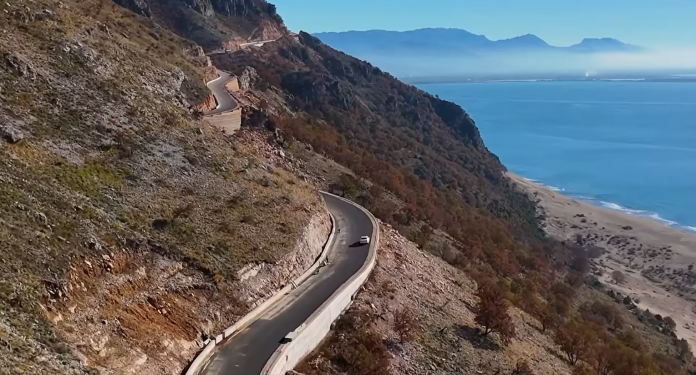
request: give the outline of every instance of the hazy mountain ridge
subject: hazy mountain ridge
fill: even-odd
[[[397,76],[406,77],[419,77],[437,75],[462,76],[540,74],[566,74],[583,75],[589,71],[599,71],[618,67],[627,60],[650,55],[654,52],[611,38],[586,38],[572,46],[552,46],[537,35],[527,34],[507,39],[495,40],[460,29],[430,28],[402,32],[377,30],[318,33],[313,35],[328,45],[351,55],[367,61]]]
[[[536,35],[528,34],[501,40],[492,40],[483,35],[479,35],[460,29],[428,28],[402,32],[381,30],[334,32],[323,32],[312,34],[328,44],[349,54],[403,52],[414,53],[439,50],[441,54],[496,51],[509,51],[530,50],[540,52],[580,52],[584,53],[601,52],[624,52],[641,51],[641,47],[628,44],[613,38],[585,38],[579,43],[565,47],[551,45]]]

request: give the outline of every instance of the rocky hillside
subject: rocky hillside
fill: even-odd
[[[480,288],[486,277],[471,270],[464,272],[418,249],[417,245],[405,239],[387,225],[382,224],[378,262],[373,274],[346,314],[338,320],[334,329],[320,347],[297,367],[295,375],[342,375],[365,374],[444,375],[683,375],[693,373],[694,365],[691,355],[680,350],[673,339],[671,330],[656,326],[650,312],[631,312],[623,300],[594,279],[568,286],[568,281],[556,283],[543,295],[549,306],[566,306],[557,323],[534,307],[536,303],[544,303],[533,294],[528,294],[518,280],[498,279],[498,285],[488,284],[491,289],[501,290],[505,297],[499,297],[507,311],[503,314],[512,335],[506,339],[498,332],[484,336],[481,323],[491,322],[486,317],[500,314],[499,310],[482,310],[481,296],[489,295]]]
[[[516,191],[513,185],[503,174],[505,168],[485,146],[473,121],[463,109],[401,82],[367,63],[332,49],[309,34],[301,33],[297,36],[287,36],[258,48],[249,48],[229,54],[212,56],[215,65],[243,76],[257,106],[269,113],[274,123],[291,138],[310,143],[316,151],[327,156],[377,185],[373,190],[356,181],[343,180],[336,190],[342,193],[353,192],[352,197],[366,205],[383,220],[401,229],[413,239],[429,237],[430,227],[442,229],[460,242],[460,249],[471,256],[483,252],[512,264],[511,273],[519,269],[518,260],[528,255],[514,255],[521,242],[535,242],[540,233],[534,204],[524,195]],[[385,191],[397,197],[399,203],[391,202],[381,194]],[[426,221],[429,226],[413,225]]]
[[[272,5],[260,0],[121,0],[118,5],[106,0],[10,0],[0,3],[0,345],[0,374],[178,374],[184,369],[206,338],[221,331],[308,266],[317,254],[331,224],[315,188],[322,186],[362,203],[393,228],[385,227],[385,249],[377,273],[356,308],[372,308],[370,314],[349,314],[323,350],[336,346],[308,365],[311,373],[384,373],[391,367],[399,373],[462,373],[498,363],[500,371],[538,359],[547,373],[571,371],[558,359],[560,340],[580,340],[584,351],[576,369],[586,369],[610,350],[629,365],[611,374],[676,374],[687,361],[682,347],[677,360],[672,343],[662,345],[665,350],[652,358],[638,339],[620,336],[616,308],[586,303],[575,298],[589,267],[585,248],[546,241],[541,234],[535,204],[504,176],[505,168],[485,146],[472,119],[461,108],[401,82],[370,65],[329,48],[308,34],[289,35]],[[241,132],[228,137],[200,118],[199,110],[213,106],[203,83],[217,75],[203,49],[229,48],[235,53],[213,55],[215,65],[239,74],[238,102],[245,107]],[[484,306],[497,313],[513,304],[512,317],[496,314],[503,322],[491,339],[481,339],[478,331]],[[400,336],[408,336],[414,346],[396,345],[386,324],[373,321],[387,317],[400,322]],[[278,39],[261,47],[238,48],[243,41]],[[353,372],[352,364],[370,367],[373,372]],[[445,261],[424,255],[423,248],[439,254]],[[452,348],[461,349],[466,355],[452,357]]]
[[[0,3],[0,257],[0,374],[177,374],[187,365],[207,336],[216,334],[307,267],[317,254],[330,228],[329,218],[314,188],[302,180],[293,161],[267,142],[266,137],[249,129],[230,139],[197,117],[195,108],[209,95],[203,83],[212,74],[201,48],[143,17],[107,2],[87,0],[10,0]]]
[[[276,39],[288,33],[281,18],[277,13],[275,6],[262,0],[112,0],[115,2],[141,15],[149,18],[179,35],[195,42],[207,50],[217,49],[223,46],[232,49],[238,48],[239,44],[251,40],[267,40]]]

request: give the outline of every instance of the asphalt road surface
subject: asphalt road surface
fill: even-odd
[[[237,103],[232,97],[226,90],[224,86],[228,82],[231,77],[231,75],[223,71],[219,71],[220,77],[208,83],[207,86],[211,91],[214,95],[216,99],[219,104],[218,108],[212,111],[206,113],[206,115],[211,115],[229,111],[233,110],[237,107]]]
[[[328,255],[330,264],[321,268],[318,274],[311,277],[248,327],[231,338],[218,350],[202,373],[208,375],[254,375],[259,374],[284,337],[298,327],[317,309],[343,284],[362,267],[367,258],[369,245],[359,245],[360,236],[373,234],[372,223],[365,213],[356,207],[332,196],[323,195],[328,208],[335,218],[336,230]]]

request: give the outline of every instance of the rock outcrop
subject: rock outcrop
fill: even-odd
[[[184,0],[184,2],[194,10],[200,14],[205,17],[212,17],[215,13],[215,9],[209,0]]]
[[[248,90],[254,87],[254,85],[260,78],[257,73],[255,69],[251,67],[246,67],[238,77],[239,86],[240,90]]]
[[[0,139],[3,139],[8,142],[12,144],[19,142],[24,139],[25,135],[24,134],[15,123],[7,122],[2,121],[4,120],[0,116]]]
[[[263,263],[246,267],[238,273],[244,295],[244,301],[254,306],[259,304],[300,275],[313,264],[321,252],[331,230],[331,223],[328,212],[324,211],[314,215],[298,240],[292,252],[284,256],[282,260],[274,264]]]
[[[217,106],[217,102],[213,94],[207,96],[203,102],[198,105],[197,110],[201,112],[208,112],[214,110]]]
[[[168,28],[184,38],[194,41],[208,50],[214,50],[253,40],[269,40],[278,38],[288,33],[281,17],[277,14],[275,5],[268,3],[264,0],[112,0],[118,4],[138,14],[150,18],[162,26]]]
[[[112,0],[122,6],[131,10],[136,13],[148,17],[153,16],[148,3],[146,0]]]

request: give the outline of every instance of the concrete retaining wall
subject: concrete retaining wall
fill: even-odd
[[[373,225],[372,239],[366,261],[359,271],[344,284],[317,310],[297,329],[288,336],[294,337],[291,342],[280,346],[269,360],[260,375],[283,375],[288,371],[293,369],[302,359],[313,351],[330,331],[332,323],[349,307],[358,291],[367,280],[376,263],[376,253],[379,243],[379,227],[377,221],[371,213],[362,207],[341,197],[336,197],[359,207],[369,217]]]
[[[329,213],[332,226],[330,234],[325,244],[321,253],[313,265],[291,283],[287,285],[249,313],[214,339],[207,343],[204,349],[199,353],[186,372],[186,375],[196,375],[204,368],[214,351],[216,345],[220,344],[240,331],[247,327],[299,285],[308,279],[319,267],[324,265],[329,251],[329,246],[333,239],[335,232],[335,218]]]

